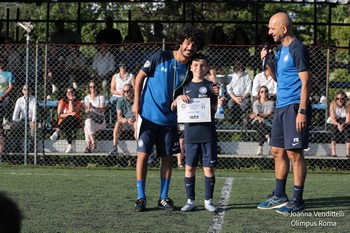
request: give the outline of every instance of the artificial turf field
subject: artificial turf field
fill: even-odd
[[[259,210],[255,207],[259,202],[265,200],[266,196],[273,190],[274,184],[273,172],[221,170],[216,170],[216,183],[214,197],[215,205],[219,204],[219,212],[215,214],[207,212],[203,206],[203,191],[204,181],[202,171],[197,170],[196,191],[197,210],[185,214],[179,210],[171,212],[160,210],[156,208],[159,195],[159,172],[156,168],[149,170],[146,189],[147,195],[147,212],[137,213],[133,212],[133,205],[136,197],[135,170],[128,169],[74,168],[4,166],[0,168],[0,190],[5,192],[17,202],[23,213],[22,232],[42,233],[115,232],[237,232],[349,232],[350,226],[350,173],[308,173],[304,195],[307,207],[304,213],[297,216],[284,216],[272,210]],[[184,171],[174,169],[169,195],[180,209],[186,202],[183,179]],[[292,196],[292,174],[290,174],[287,189],[287,195]]]

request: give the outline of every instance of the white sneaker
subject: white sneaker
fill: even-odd
[[[72,145],[70,144],[68,144],[67,149],[66,147],[65,153],[71,153],[72,151]]]
[[[52,93],[54,93],[58,91],[58,89],[56,85],[54,84],[52,84]]]
[[[184,205],[181,209],[181,211],[186,212],[191,211],[195,209],[195,201],[193,200],[188,199],[188,201],[185,206]]]
[[[260,156],[264,155],[263,154],[263,148],[259,146],[256,154]]]
[[[50,137],[50,138],[53,142],[57,140],[58,138],[58,133],[56,130]]]
[[[207,211],[212,212],[216,212],[217,210],[218,209],[214,207],[213,200],[211,199],[207,200],[204,201],[204,206]]]

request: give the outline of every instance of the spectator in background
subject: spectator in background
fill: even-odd
[[[123,61],[118,64],[119,69],[119,73],[114,74],[111,81],[111,86],[110,91],[112,95],[110,99],[110,103],[114,106],[116,105],[118,99],[122,97],[123,97],[123,89],[125,84],[130,84],[134,87],[134,76],[133,74],[128,72],[127,69],[126,65]]]
[[[229,119],[233,125],[234,124],[240,121],[245,112],[249,109],[250,105],[250,97],[252,86],[252,81],[248,73],[244,72],[244,67],[239,59],[233,62],[234,73],[227,75],[232,78],[230,82],[227,86],[227,92],[230,97],[228,101],[228,109],[230,112],[231,119]]]
[[[98,93],[98,86],[94,81],[90,81],[87,87],[86,91],[87,95],[84,99],[84,103],[85,113],[87,116],[85,120],[85,124],[84,131],[85,135],[86,147],[84,153],[90,153],[97,149],[95,136],[97,132],[106,128],[106,123],[104,114],[105,104],[105,100],[104,96]]]
[[[25,75],[23,64],[20,53],[17,50],[17,46],[15,46],[14,41],[11,37],[6,37],[4,40],[4,48],[1,52],[1,56],[5,58],[7,60],[7,64],[6,68],[11,71],[16,78],[17,82],[24,82]]]
[[[269,30],[267,26],[262,26],[260,29],[260,30],[256,38],[255,43],[257,45],[266,45],[264,44],[269,43],[270,45],[275,44],[275,43],[272,36],[268,34],[268,30]]]
[[[6,37],[6,34],[7,33],[3,32],[3,22],[0,22],[0,44],[4,43],[4,41]]]
[[[70,153],[75,151],[75,142],[77,129],[81,127],[81,123],[80,112],[82,108],[82,104],[81,101],[76,99],[75,90],[73,87],[66,87],[66,95],[59,101],[57,113],[58,117],[58,125],[54,133],[49,137],[54,143],[58,138],[59,135],[62,131],[66,136],[68,145],[64,153]]]
[[[111,16],[107,16],[105,20],[105,22],[106,28],[99,31],[96,37],[96,43],[99,44],[103,43],[103,42],[107,43],[111,45],[121,45],[122,43],[122,36],[120,30],[113,28],[113,19]]]
[[[260,86],[258,90],[257,98],[253,104],[253,113],[249,117],[254,120],[252,122],[253,127],[257,130],[257,135],[259,146],[258,145],[257,155],[263,155],[263,146],[266,138],[269,143],[270,134],[271,130],[273,113],[274,113],[275,103],[269,99],[269,89],[265,86]]]
[[[51,87],[51,91],[50,89],[49,92],[54,93],[60,92],[67,86],[69,82],[69,78],[67,78],[65,61],[65,56],[61,53],[58,51],[61,49],[54,45],[48,47],[48,51],[49,55],[47,59],[48,72],[47,76],[47,80],[49,88]]]
[[[158,22],[155,22],[153,25],[153,33],[148,40],[148,42],[150,42],[154,43],[155,42],[160,42],[155,44],[157,45],[155,46],[160,46],[158,47],[162,48],[162,44],[164,39],[164,42],[169,42],[169,40],[167,36],[163,33],[164,28],[162,23]],[[169,48],[169,44],[166,44],[164,45],[166,50],[171,48]]]
[[[133,22],[129,25],[128,32],[127,36],[125,36],[124,41],[125,44],[127,40],[128,43],[142,43],[144,42],[144,38],[141,32],[140,26],[135,22]]]
[[[211,44],[218,45],[222,45],[227,44],[227,36],[226,36],[222,26],[216,26],[213,31],[212,33],[211,40]]]
[[[335,94],[333,101],[330,104],[329,108],[330,116],[328,120],[327,119],[327,123],[329,123],[329,127],[331,132],[331,149],[332,157],[337,157],[336,148],[336,143],[339,139],[341,135],[345,135],[344,136],[346,143],[346,156],[348,157],[350,154],[350,126],[349,128],[350,118],[346,123],[347,113],[346,104],[348,100],[347,96],[344,91],[340,91]]]
[[[5,233],[20,233],[21,231],[21,224],[23,217],[21,211],[16,203],[9,197],[4,193],[0,191],[0,232]]]
[[[24,95],[17,99],[14,110],[13,114],[12,119],[11,129],[17,131],[17,133],[23,133],[25,128],[25,117],[27,113],[26,109],[27,109],[26,103],[27,104],[26,98],[27,88],[25,84],[22,87],[22,94]],[[28,86],[28,95],[29,101],[28,99],[29,104],[28,119],[28,123],[30,127],[31,131],[31,135],[33,138],[34,134],[35,127],[36,111],[36,103],[35,96],[32,95],[32,91]]]
[[[109,50],[109,45],[104,40],[101,45],[97,48],[97,52],[93,58],[92,68],[94,72],[96,78],[96,82],[98,83],[102,83],[102,87],[104,92],[108,91],[107,90],[107,81],[113,74],[115,67],[115,57]]]
[[[77,44],[81,44],[82,41],[81,40],[80,36],[76,33],[68,29],[65,29],[65,25],[64,21],[60,20],[59,20],[55,22],[56,31],[51,34],[50,39],[50,43],[53,44],[67,44],[72,43]]]
[[[209,51],[210,57],[208,58],[213,64],[213,68],[217,70],[218,73],[221,73],[221,68],[224,67],[229,66],[231,61],[229,60],[229,56],[224,55],[233,51],[232,48],[230,48],[226,46],[217,46],[220,45],[226,45],[227,43],[228,38],[224,31],[222,26],[216,26],[213,30],[211,37],[211,42],[212,46],[210,48],[209,46]]]
[[[12,72],[6,71],[6,61],[4,58],[0,58],[0,162],[4,151],[4,146],[3,123],[4,116],[7,114],[8,108],[9,97],[8,96],[11,92],[13,88],[15,80],[13,76],[12,77]]]
[[[65,60],[65,72],[68,76],[69,78],[69,82],[73,87],[73,88],[77,90],[78,86],[78,85],[85,84],[87,80],[88,76],[86,64],[86,58],[85,58],[83,53],[79,50],[79,46],[73,44],[69,46],[69,48],[68,53]]]
[[[122,95],[121,97],[117,99],[117,104],[116,108],[117,116],[117,121],[114,128],[113,133],[113,147],[109,153],[109,155],[116,156],[118,153],[118,145],[119,137],[122,131],[127,130],[131,130],[135,131],[136,127],[136,124],[135,117],[132,111],[132,107],[134,100],[134,95],[132,86],[129,82],[129,84],[124,84],[122,91]]]
[[[277,84],[273,79],[271,76],[270,70],[266,69],[263,72],[259,73],[254,77],[252,91],[252,95],[254,98],[258,98],[259,90],[262,86],[266,86],[268,89],[269,98],[274,99],[275,99],[276,94]]]
[[[236,27],[233,33],[233,35],[231,41],[231,45],[235,45],[233,53],[233,60],[239,59],[244,66],[250,62],[250,54],[249,49],[250,41],[244,29],[240,27]]]

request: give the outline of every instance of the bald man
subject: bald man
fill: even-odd
[[[309,102],[310,84],[309,59],[309,53],[306,46],[299,41],[295,36],[292,29],[292,21],[286,13],[280,12],[271,17],[269,21],[269,29],[268,34],[272,36],[275,42],[279,43],[275,56],[274,62],[267,65],[267,69],[271,71],[273,77],[277,83],[277,95],[276,110],[274,114],[270,143],[271,149],[275,164],[275,170],[276,186],[274,192],[269,196],[267,201],[260,203],[257,207],[260,209],[277,209],[277,213],[288,213],[302,211],[305,207],[303,197],[304,184],[306,176],[306,163],[304,158],[303,149],[308,148],[309,138],[309,127],[311,120],[311,106]],[[288,199],[285,190],[288,172],[289,172],[289,160],[292,162],[294,182],[294,193],[292,198]],[[264,48],[261,53],[261,58],[265,57],[268,51]]]

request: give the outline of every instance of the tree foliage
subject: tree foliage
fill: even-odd
[[[307,44],[327,44],[339,46],[349,46],[350,28],[350,5],[331,5],[331,23],[345,24],[330,27],[331,33],[330,41],[328,41],[329,20],[328,16],[329,4],[295,3],[288,4],[270,3],[250,3],[242,1],[204,2],[190,3],[168,1],[158,2],[132,2],[128,3],[112,2],[86,2],[82,1],[79,18],[82,22],[78,23],[78,3],[51,2],[49,6],[49,25],[45,21],[48,17],[48,4],[35,4],[15,3],[17,4],[0,3],[0,20],[5,22],[8,16],[10,20],[9,27],[9,36],[20,40],[21,36],[17,34],[15,21],[33,20],[34,30],[31,37],[40,42],[44,42],[48,39],[47,32],[51,34],[54,30],[53,21],[60,19],[67,20],[67,27],[75,31],[79,30],[84,43],[94,43],[97,32],[104,27],[104,20],[106,16],[111,16],[118,22],[114,25],[121,31],[124,37],[127,33],[129,20],[138,21],[146,41],[153,31],[151,22],[160,21],[164,23],[165,34],[173,41],[177,30],[185,22],[192,22],[200,26],[207,35],[211,35],[213,28],[218,25],[222,25],[226,35],[231,36],[235,27],[239,26],[245,29],[251,42],[254,43],[256,33],[262,25],[267,25],[270,16],[279,11],[286,11],[293,19],[296,34]],[[17,19],[17,7],[21,13]],[[10,16],[6,10],[10,8]],[[129,10],[132,14],[129,19]],[[312,22],[317,19],[316,25]]]

